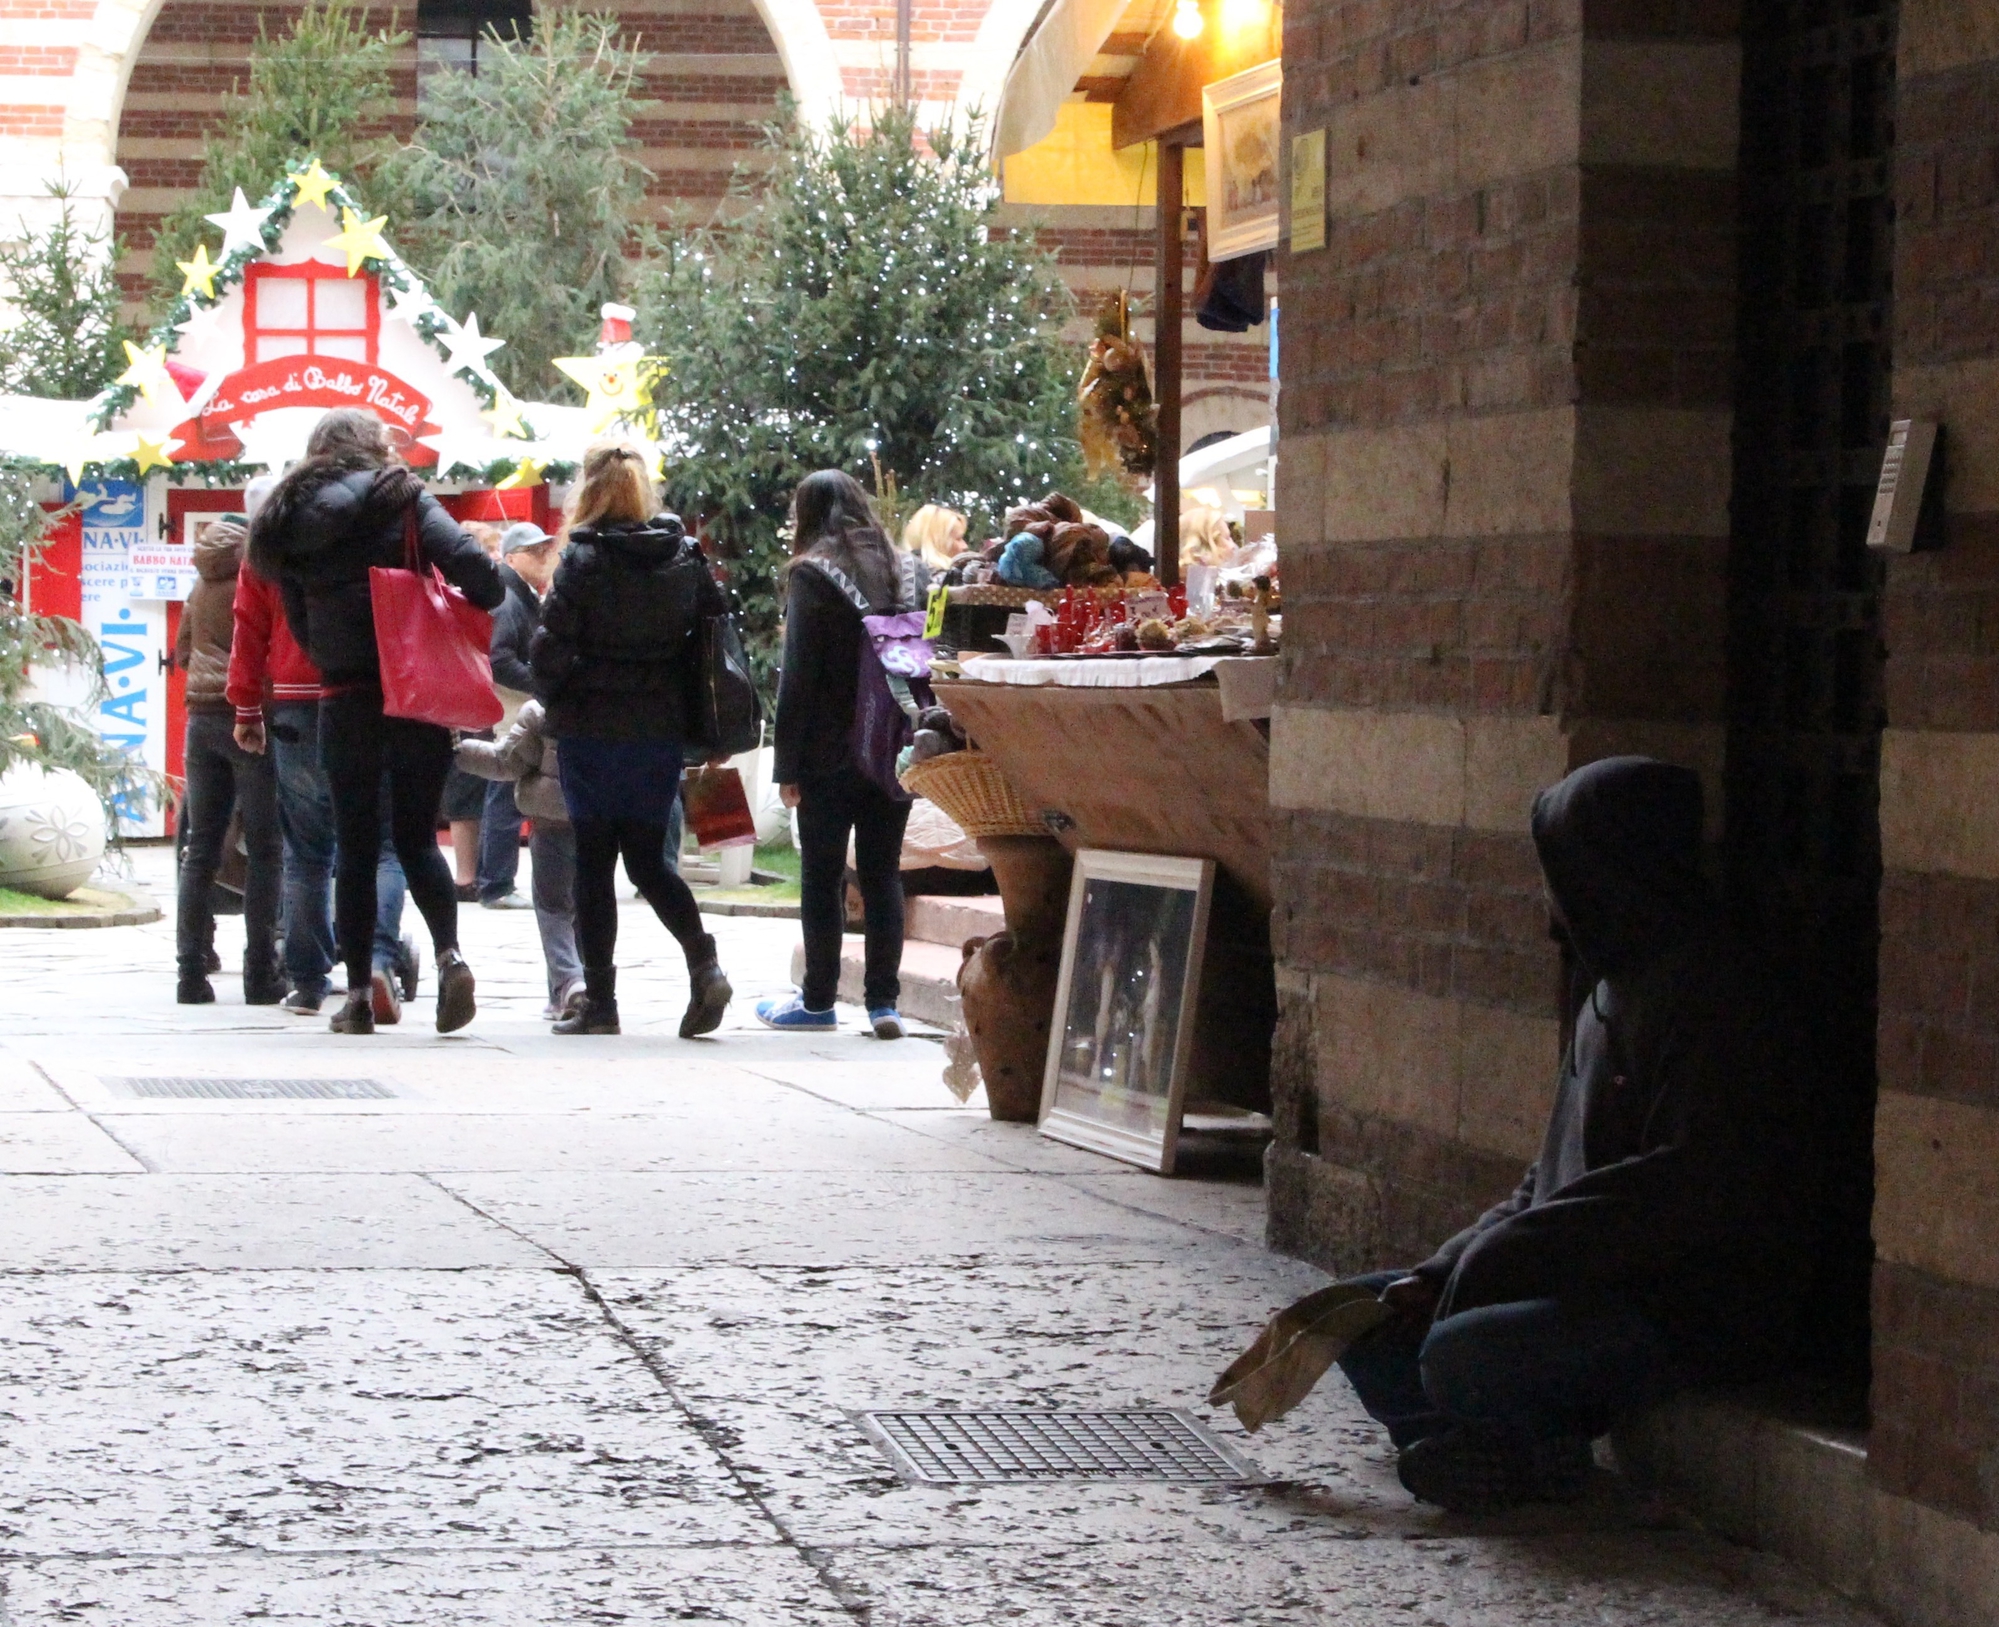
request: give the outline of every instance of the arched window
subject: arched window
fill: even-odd
[[[425,110],[428,88],[438,73],[459,71],[477,74],[481,50],[491,50],[490,32],[505,38],[527,39],[532,33],[532,0],[419,0],[417,11],[417,100],[419,117]]]

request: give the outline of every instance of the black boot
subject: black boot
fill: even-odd
[[[369,992],[365,985],[360,991],[348,991],[341,1008],[330,1020],[329,1028],[332,1032],[350,1034],[374,1034],[375,1022]]]
[[[437,964],[438,985],[436,1027],[440,1033],[452,1032],[467,1025],[476,1014],[475,981],[471,970],[457,948],[441,951]]]
[[[621,1032],[616,996],[616,969],[612,968],[585,968],[585,997],[581,1004],[553,1024],[552,1033],[566,1035],[616,1035]]]
[[[246,954],[243,970],[244,1003],[251,1006],[275,1005],[281,1002],[289,991],[288,984],[274,960],[262,962]]]
[[[198,971],[191,973],[184,970],[178,976],[176,1000],[178,1004],[196,1005],[214,1003],[215,995],[207,976]]]
[[[686,947],[690,978],[690,1000],[679,1029],[679,1037],[686,1039],[708,1033],[719,1027],[733,994],[731,985],[719,966],[716,942],[712,935],[704,934]]]

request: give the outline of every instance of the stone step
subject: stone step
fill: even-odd
[[[899,1009],[906,1018],[947,1029],[955,1023],[956,975],[963,956],[958,948],[906,938],[901,968],[901,993]],[[861,936],[851,934],[844,938],[838,1000],[859,1005],[864,997],[864,945]],[[790,970],[794,983],[802,983],[804,972],[803,944],[794,948]]]
[[[906,904],[905,939],[943,946],[957,952],[969,938],[990,936],[1004,930],[1005,922],[1000,899],[996,896],[950,897],[919,896]]]

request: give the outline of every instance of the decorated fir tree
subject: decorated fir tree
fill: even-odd
[[[228,209],[237,187],[254,201],[299,159],[314,154],[362,200],[381,209],[391,207],[387,194],[373,185],[377,170],[393,149],[379,122],[393,94],[389,73],[393,57],[409,36],[368,29],[362,9],[350,0],[308,0],[286,35],[269,37],[260,18],[258,39],[250,53],[248,86],[230,91],[220,118],[204,146],[201,176],[192,195],[164,219],[154,242],[153,280],[162,303],[179,295],[184,279],[178,263],[192,258],[196,244],[212,233],[204,217]]]
[[[47,188],[60,207],[55,220],[43,230],[25,230],[17,240],[0,245],[0,284],[4,284],[5,320],[0,325],[0,392],[68,400],[89,399],[124,367],[122,342],[133,334],[120,315],[121,295],[116,273],[122,245],[107,234],[91,234],[76,220],[72,189],[58,181]]]
[[[621,43],[616,17],[549,10],[528,41],[494,35],[481,44],[478,74],[441,74],[430,83],[423,120],[412,143],[397,153],[384,174],[391,194],[403,201],[393,227],[402,250],[425,275],[440,303],[458,317],[476,312],[485,331],[506,338],[489,363],[516,395],[547,400],[561,386],[550,359],[591,350],[603,302],[623,298],[648,173],[634,157],[635,78],[644,58]]]
[[[1044,494],[1079,463],[1073,394],[1081,356],[1058,332],[1072,305],[1047,253],[998,223],[999,195],[976,127],[920,133],[908,110],[878,109],[871,131],[789,125],[772,131],[768,168],[739,175],[740,223],[669,239],[640,282],[638,338],[669,364],[654,393],[684,447],[667,456],[667,495],[688,515],[701,517],[732,556],[753,656],[766,675],[774,652],[779,531],[795,483],[818,467],[843,468],[876,490],[892,477],[904,511],[934,500],[971,514],[976,534],[989,534],[1007,506]]]

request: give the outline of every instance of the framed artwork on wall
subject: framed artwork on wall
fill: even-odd
[[[1166,1174],[1173,1170],[1182,1115],[1215,869],[1214,861],[1084,849],[1076,855],[1039,1121],[1043,1135]]]
[[[1213,262],[1276,248],[1280,239],[1281,65],[1273,59],[1204,87],[1202,95],[1208,219],[1208,256]]]

